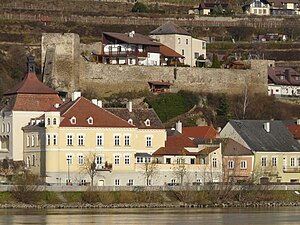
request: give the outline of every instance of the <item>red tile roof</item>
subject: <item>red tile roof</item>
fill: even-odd
[[[290,125],[287,127],[288,129],[292,134],[295,140],[296,139],[300,139],[300,125],[294,124],[296,125]]]
[[[186,58],[172,49],[164,45],[161,45],[160,48],[160,53],[166,57],[171,57],[182,58]]]
[[[196,127],[183,127],[182,130],[182,134],[185,136],[193,138],[215,138],[217,136],[217,132],[213,127],[209,126],[198,126]]]
[[[183,155],[181,156],[188,155],[195,155],[198,153],[192,153],[188,151],[184,148],[180,147],[161,147],[151,155],[157,156],[160,155]]]
[[[198,147],[193,143],[194,142],[187,137],[185,136],[168,136],[166,141],[165,144],[166,147],[179,147],[183,148],[186,147]]]
[[[23,80],[12,88],[12,89],[5,93],[4,96],[12,95],[17,94],[57,94],[57,92],[52,89],[44,84],[40,81],[38,79],[35,73],[33,72],[29,72],[27,73],[26,73]]]
[[[216,146],[212,146],[214,147],[207,147],[203,149],[196,154],[200,155],[207,155],[216,150],[220,147]]]
[[[247,148],[234,140],[230,138],[225,138],[227,139],[223,139],[222,144],[222,154],[225,156],[240,156],[253,155],[253,152],[248,148]]]
[[[61,111],[61,115],[63,119],[60,124],[61,127],[114,127],[133,128],[135,127],[119,117],[108,111],[94,104],[90,101],[83,97],[81,97],[73,102],[67,103],[67,107],[64,105],[60,107]],[[76,117],[76,123],[72,124],[70,120],[72,117]],[[93,118],[93,124],[89,124],[87,119],[91,117]]]

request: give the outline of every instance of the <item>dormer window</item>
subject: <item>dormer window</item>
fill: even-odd
[[[92,125],[93,123],[93,118],[91,117],[90,116],[87,120],[88,124]]]
[[[145,122],[146,127],[147,126],[150,126],[150,120],[148,118]]]
[[[71,124],[76,124],[76,117],[73,116],[70,120]]]
[[[129,124],[133,125],[133,121],[134,120],[130,119],[128,121]]]

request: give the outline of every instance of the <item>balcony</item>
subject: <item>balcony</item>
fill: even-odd
[[[96,171],[111,171],[112,169],[112,163],[107,163],[107,162],[104,164],[96,164],[96,169],[95,167]]]
[[[109,51],[107,52],[103,52],[104,56],[117,57],[135,56],[138,57],[147,57],[147,52],[131,51]]]
[[[300,167],[290,167],[286,168],[283,168],[283,172],[286,173],[300,173]]]

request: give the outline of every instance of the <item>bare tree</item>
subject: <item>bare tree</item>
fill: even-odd
[[[143,164],[142,164],[141,168],[143,171],[143,175],[145,176],[146,182],[146,186],[149,186],[150,184],[150,179],[154,179],[152,178],[157,174],[158,170],[158,164],[154,161],[150,161],[152,162],[147,162]]]
[[[90,185],[93,186],[94,184],[94,179],[97,174],[100,171],[96,169],[96,154],[94,153],[90,153],[89,156],[84,158],[84,162],[82,168],[82,172],[86,173],[90,176],[91,180],[91,181]]]
[[[184,158],[178,158],[177,160],[177,164],[174,164],[173,169],[173,171],[174,175],[180,179],[180,185],[183,186],[184,177],[187,175],[187,170]]]

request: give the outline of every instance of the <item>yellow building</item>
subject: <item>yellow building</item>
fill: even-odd
[[[60,106],[53,107],[39,118],[31,120],[30,124],[23,128],[24,134],[24,160],[27,166],[31,171],[44,177],[47,183],[58,184],[72,183],[73,184],[82,184],[91,182],[93,176],[88,176],[91,172],[95,174],[93,181],[94,185],[104,186],[135,185],[145,185],[145,180],[142,173],[136,171],[136,161],[138,156],[143,155],[151,155],[154,151],[163,146],[166,138],[166,133],[160,120],[152,109],[143,109],[142,113],[138,114],[136,110],[132,110],[131,103],[127,109],[114,109],[124,117],[129,119],[124,119],[112,113],[113,109],[107,110],[102,108],[102,104],[98,100],[91,102],[83,97],[77,92],[73,96],[71,101]]]

